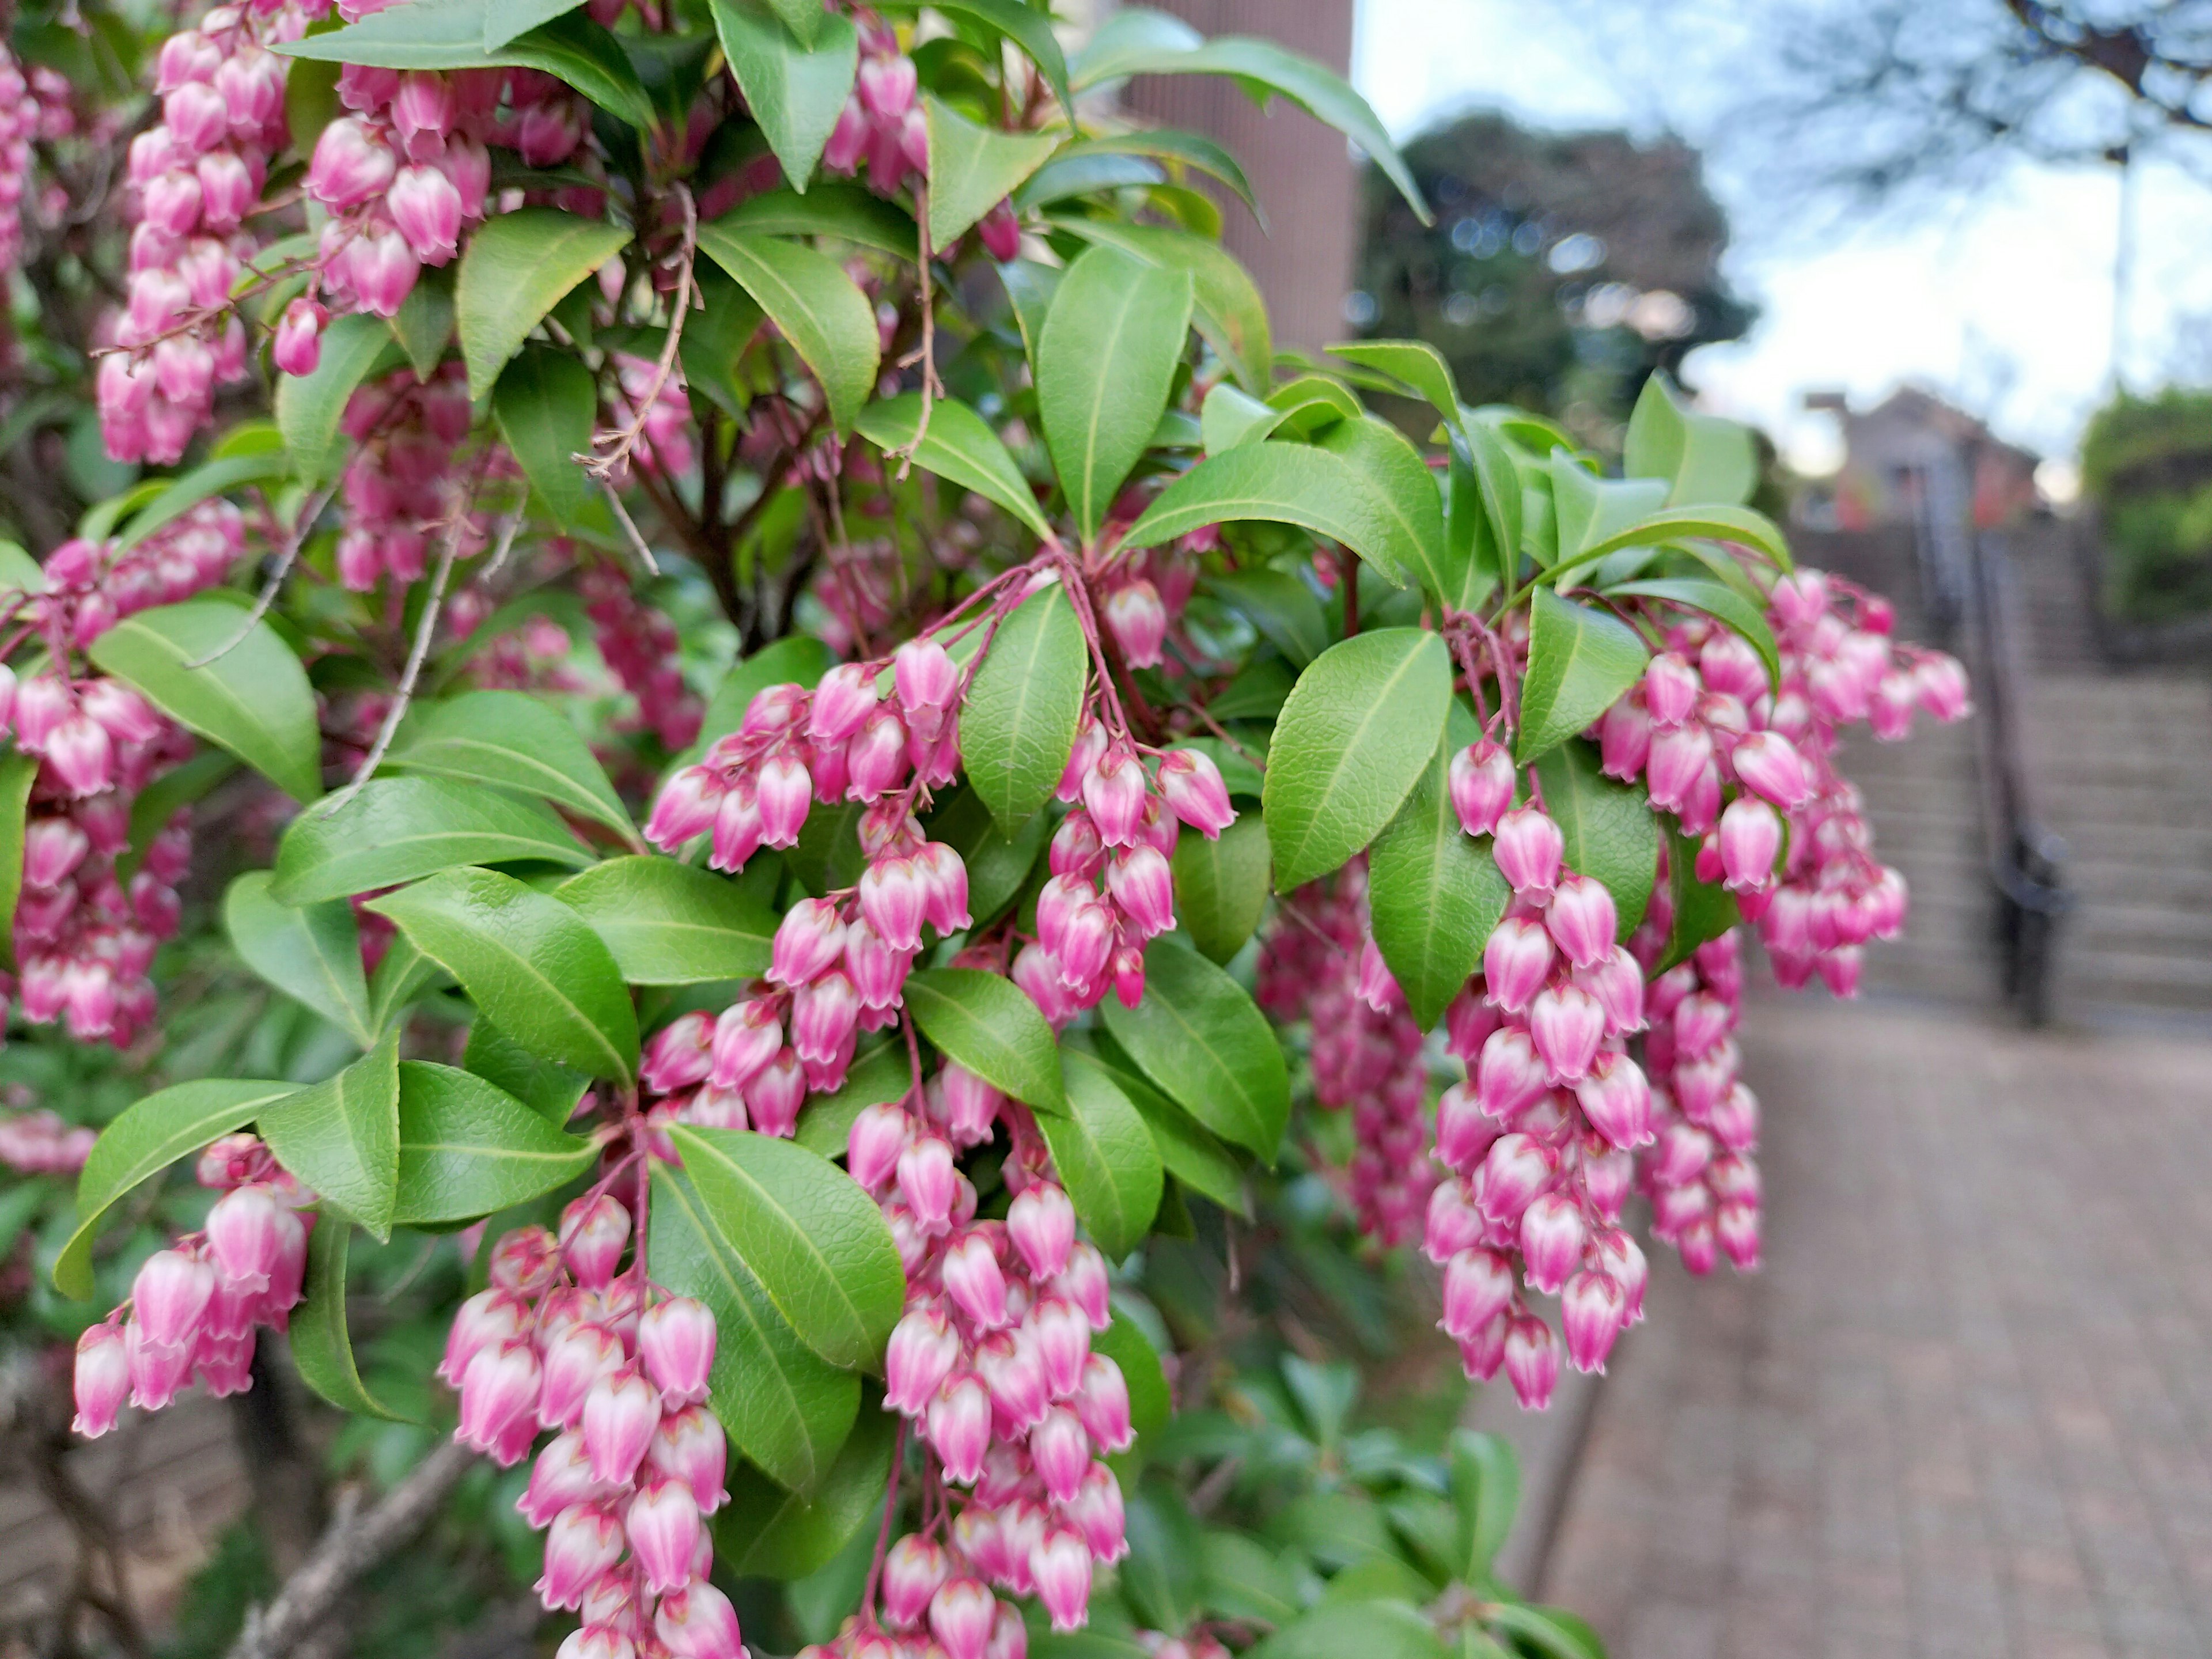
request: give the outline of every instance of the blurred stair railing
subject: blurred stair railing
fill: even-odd
[[[2019,686],[2025,638],[2016,584],[2007,544],[1996,532],[1973,533],[1961,530],[1966,544],[1966,576],[1975,641],[1975,696],[1980,713],[1975,723],[1985,843],[1998,904],[1998,934],[2005,995],[2032,1026],[2048,1024],[2058,922],[2073,903],[2064,880],[2065,843],[2038,817],[2025,752]]]

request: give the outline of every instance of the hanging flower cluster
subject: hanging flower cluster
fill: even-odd
[[[86,1126],[71,1126],[50,1109],[14,1113],[0,1120],[0,1163],[22,1174],[74,1175],[82,1170],[96,1139],[98,1132]]]
[[[1741,1015],[1740,933],[1733,929],[1650,982],[1647,1003],[1650,1028],[1644,1040],[1645,1058],[1653,1073],[1656,1143],[1642,1161],[1642,1184],[1652,1206],[1654,1236],[1674,1246],[1689,1271],[1702,1275],[1713,1267],[1717,1244],[1741,1270],[1749,1271],[1759,1263],[1760,1246],[1760,1178],[1749,1154],[1756,1143],[1759,1118],[1758,1100],[1737,1076],[1741,1056],[1732,1035]]]
[[[601,657],[619,684],[637,700],[640,719],[653,730],[664,746],[672,751],[687,748],[698,738],[704,707],[684,682],[679,662],[679,644],[674,625],[665,613],[638,598],[622,573],[596,563],[585,567],[579,585]]]
[[[472,418],[464,370],[459,363],[447,363],[424,382],[404,368],[353,392],[343,416],[342,429],[357,446],[342,478],[348,526],[339,538],[336,557],[340,581],[352,592],[370,592],[383,580],[402,586],[423,576],[437,527],[456,510],[453,492],[463,471]],[[485,535],[482,525],[465,526],[471,546],[480,545]]]
[[[286,1329],[290,1310],[301,1298],[310,1231],[319,1218],[301,1209],[315,1199],[276,1163],[266,1146],[249,1133],[216,1139],[201,1153],[197,1170],[201,1185],[224,1193],[210,1211],[204,1231],[185,1237],[149,1257],[134,1279],[130,1300],[80,1337],[75,1361],[76,1432],[94,1438],[112,1429],[125,1401],[144,1410],[161,1410],[197,1377],[218,1398],[250,1388],[257,1327]]]
[[[33,141],[65,137],[75,127],[68,82],[52,70],[40,65],[26,69],[0,42],[0,272],[12,271],[20,264],[22,245],[22,216],[35,186],[33,173]]]

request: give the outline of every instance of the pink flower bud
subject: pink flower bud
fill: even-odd
[[[1115,951],[1110,964],[1115,996],[1125,1008],[1134,1009],[1143,1000],[1146,975],[1145,959],[1141,951],[1131,945]]]
[[[556,1651],[556,1659],[636,1659],[636,1645],[619,1629],[605,1623],[593,1622],[583,1625],[566,1636]]]
[[[24,835],[23,880],[26,886],[35,889],[58,889],[82,863],[90,849],[90,839],[78,824],[66,817],[36,818],[27,825]]]
[[[1425,1217],[1422,1251],[1431,1261],[1441,1267],[1459,1252],[1480,1245],[1489,1224],[1471,1202],[1465,1182],[1456,1179],[1443,1180],[1431,1192]]]
[[[760,819],[762,845],[780,849],[796,845],[813,801],[813,781],[805,767],[790,755],[776,755],[765,761],[757,777],[755,793]]]
[[[211,149],[228,137],[229,112],[220,93],[206,82],[191,81],[179,85],[165,95],[162,101],[162,121],[174,140],[194,155]]]
[[[984,1384],[973,1376],[960,1375],[947,1380],[927,1407],[926,1435],[949,1478],[958,1484],[972,1484],[981,1472],[984,1454],[991,1437],[992,1399]]]
[[[714,1513],[726,1499],[725,1486],[727,1453],[726,1440],[720,1422],[704,1405],[696,1403],[664,1413],[647,1448],[643,1467],[685,1485],[702,1516]]]
[[[1163,796],[1174,816],[1212,841],[1237,817],[1219,770],[1209,756],[1194,749],[1173,750],[1160,760],[1157,779]]]
[[[1469,1340],[1510,1303],[1514,1291],[1512,1270],[1504,1256],[1491,1249],[1465,1249],[1450,1257],[1444,1266],[1442,1328],[1459,1341]]]
[[[1516,1131],[1503,1136],[1492,1146],[1482,1166],[1477,1202],[1484,1214],[1500,1223],[1516,1222],[1528,1206],[1552,1182],[1556,1168],[1556,1155],[1527,1134]]]
[[[1645,704],[1653,725],[1662,729],[1679,726],[1691,716],[1703,687],[1698,672],[1680,653],[1668,652],[1654,658],[1648,666],[1642,682]]]
[[[1117,1364],[1106,1355],[1093,1352],[1085,1358],[1073,1405],[1087,1436],[1100,1450],[1110,1455],[1127,1450],[1134,1440],[1127,1380]]]
[[[880,1585],[885,1618],[894,1629],[911,1630],[920,1623],[938,1589],[945,1582],[950,1571],[945,1553],[939,1546],[919,1534],[908,1534],[896,1540],[884,1557]]]
[[[917,66],[912,58],[900,55],[866,58],[859,67],[855,90],[864,109],[879,123],[901,123],[908,112],[914,107],[918,82]]]
[[[543,1573],[533,1587],[547,1609],[575,1608],[596,1580],[623,1556],[624,1539],[623,1526],[611,1509],[599,1502],[574,1504],[554,1517],[545,1541]]]
[[[1717,1241],[1740,1272],[1755,1271],[1760,1261],[1760,1212],[1757,1204],[1737,1200],[1722,1203],[1716,1213],[1713,1224]]]
[[[1744,796],[1731,803],[1722,814],[1718,833],[1718,848],[1727,889],[1734,892],[1764,886],[1772,875],[1782,838],[1782,823],[1772,807],[1761,799]]]
[[[395,316],[412,291],[420,274],[422,261],[397,229],[359,235],[346,247],[344,270],[364,311],[386,318]]]
[[[334,211],[341,211],[383,193],[395,176],[398,162],[390,147],[363,118],[352,115],[331,123],[319,135],[304,185],[308,194]]]
[[[1547,899],[1559,874],[1565,839],[1558,825],[1538,807],[1531,806],[1509,811],[1499,818],[1494,832],[1493,853],[1498,869],[1518,894],[1539,901]]]
[[[1627,950],[1616,945],[1601,961],[1576,975],[1575,981],[1598,1001],[1604,1013],[1607,1035],[1618,1036],[1640,1029],[1644,1024],[1644,983],[1642,969]]]
[[[468,223],[483,216],[484,204],[490,178],[490,161],[487,149],[481,142],[459,133],[447,136],[443,154],[434,163],[453,185],[459,198],[461,221]]]
[[[1736,741],[1729,759],[1736,776],[1748,787],[1784,811],[1796,808],[1810,796],[1813,786],[1809,770],[1800,753],[1786,737],[1771,731],[1751,732]]]
[[[581,1417],[584,1447],[595,1478],[619,1486],[628,1484],[634,1476],[662,1416],[659,1395],[632,1366],[599,1379],[586,1396]]]
[[[1709,1125],[1717,1139],[1731,1152],[1742,1152],[1757,1145],[1759,1125],[1759,1108],[1756,1096],[1741,1082],[1736,1082],[1716,1102],[1711,1110]]]
[[[1624,698],[1609,708],[1601,722],[1599,733],[1602,773],[1624,781],[1632,781],[1643,772],[1650,752],[1652,732],[1651,717],[1644,707]]]
[[[702,1302],[680,1296],[651,1308],[641,1316],[636,1340],[639,1356],[647,1377],[660,1389],[665,1407],[674,1407],[706,1400],[717,1346],[717,1330],[714,1316]]]
[[[847,664],[830,668],[811,695],[806,734],[817,746],[841,744],[855,733],[878,705],[874,674],[862,665]]]
[[[809,897],[798,902],[785,915],[774,940],[769,978],[775,984],[793,989],[811,981],[835,965],[842,954],[845,930],[834,903]]]
[[[807,1080],[800,1060],[793,1049],[784,1048],[744,1086],[744,1109],[754,1132],[776,1138],[790,1138],[807,1094]]]
[[[1074,1412],[1063,1406],[1047,1410],[1040,1422],[1030,1431],[1028,1444],[1032,1465],[1054,1502],[1065,1504],[1074,1498],[1091,1462],[1091,1444]]]
[[[1493,833],[1511,804],[1515,787],[1515,770],[1510,757],[1498,744],[1485,738],[1454,754],[1449,768],[1448,782],[1454,807],[1467,834],[1474,836]]]
[[[1541,1097],[1548,1084],[1549,1068],[1534,1047],[1528,1031],[1510,1026],[1495,1031],[1484,1046],[1475,1073],[1475,1095],[1483,1112],[1501,1121],[1508,1120]]]
[[[1734,1009],[1720,999],[1700,992],[1684,998],[1673,1012],[1673,1033],[1679,1053],[1687,1056],[1701,1056],[1712,1050],[1725,1036],[1735,1023]]]
[[[1081,1387],[1085,1365],[1090,1355],[1091,1329],[1087,1317],[1073,1304],[1060,1297],[1048,1295],[1036,1304],[1025,1320],[1024,1329],[1033,1344],[1051,1398],[1066,1400]]]
[[[1006,1215],[1007,1235],[1036,1279],[1042,1282],[1054,1278],[1066,1267],[1073,1242],[1076,1219],[1073,1208],[1064,1190],[1054,1183],[1040,1182],[1029,1185],[1012,1200]]]
[[[1942,653],[1929,653],[1919,659],[1913,670],[1919,707],[1932,718],[1945,723],[1954,722],[1972,712],[1969,684],[1964,669],[1955,659]]]
[[[783,1031],[773,1002],[764,998],[734,1003],[716,1019],[709,1048],[710,1062],[706,1075],[714,1087],[723,1090],[741,1090],[774,1060],[784,1044]]]
[[[1108,749],[1083,779],[1084,800],[1103,844],[1110,848],[1126,846],[1135,839],[1146,799],[1146,781],[1143,769],[1132,751],[1118,744]]]
[[[894,950],[910,952],[919,946],[927,896],[921,874],[915,861],[903,856],[876,860],[863,872],[858,884],[858,899],[863,916],[878,934]]]
[[[1167,612],[1153,584],[1139,577],[1112,591],[1103,604],[1104,619],[1129,669],[1157,667],[1163,659],[1163,645],[1168,624]]]
[[[1650,1122],[1651,1103],[1650,1086],[1642,1069],[1625,1054],[1608,1052],[1596,1055],[1587,1075],[1575,1085],[1577,1101],[1587,1120],[1611,1145],[1625,1151],[1646,1144],[1653,1138]]]
[[[437,155],[440,145],[418,151],[416,140],[425,136],[441,140],[458,118],[453,88],[443,75],[432,71],[412,71],[403,75],[391,106],[390,115],[393,125],[413,155]]]
[[[676,853],[689,840],[714,828],[725,791],[708,768],[694,765],[679,770],[660,792],[645,831],[647,841],[665,852]]]
[[[988,1238],[981,1231],[969,1231],[947,1248],[940,1269],[945,1292],[963,1314],[981,1330],[995,1330],[1007,1322],[1006,1283]]]
[[[1115,945],[1115,925],[1114,913],[1104,904],[1091,901],[1077,907],[1066,921],[1057,954],[1061,984],[1079,999],[1079,1006],[1089,1006],[1084,995],[1096,987],[1109,964]]]
[[[1536,1198],[1522,1214],[1518,1235],[1529,1281],[1537,1289],[1547,1293],[1557,1293],[1580,1261],[1587,1234],[1587,1226],[1578,1206],[1565,1194],[1555,1191]]]
[[[418,258],[428,264],[442,264],[454,257],[462,219],[462,204],[459,191],[443,171],[434,166],[412,165],[398,170],[386,194],[386,205],[398,232]]]
[[[871,120],[856,94],[848,96],[839,114],[823,152],[823,165],[827,172],[848,175],[856,171],[871,131]]]
[[[1559,1357],[1557,1341],[1548,1327],[1534,1316],[1523,1315],[1512,1320],[1506,1329],[1504,1353],[1504,1368],[1522,1410],[1542,1410],[1548,1406],[1558,1376]]]
[[[1093,1462],[1085,1474],[1074,1498],[1061,1508],[1066,1519],[1078,1529],[1094,1561],[1112,1564],[1127,1554],[1125,1509],[1119,1485],[1111,1469],[1104,1462]],[[987,1651],[987,1659],[995,1659],[1001,1650],[995,1645]],[[1004,1626],[1006,1609],[1001,1611],[1000,1626]],[[1015,1649],[1016,1659],[1022,1650]]]
[[[253,1184],[236,1188],[214,1206],[205,1224],[209,1246],[222,1274],[234,1288],[258,1296],[269,1288],[270,1273],[283,1249],[283,1220],[286,1213],[266,1186]]]
[[[906,641],[893,655],[894,690],[909,729],[921,734],[926,740],[935,738],[944,717],[957,694],[961,672],[942,644],[933,639]]]
[[[1103,726],[1095,719],[1086,718],[1079,728],[1056,792],[1056,799],[1072,805],[1081,799],[1086,778],[1105,752],[1109,740]],[[1055,866],[1054,873],[1065,873]]]
[[[834,969],[799,989],[793,997],[791,1043],[799,1058],[812,1067],[836,1066],[841,1055],[849,1058],[860,1010],[858,997],[848,977]]]
[[[894,1328],[886,1349],[884,1406],[910,1418],[921,1415],[959,1359],[962,1343],[942,1310],[926,1303],[909,1310]]]
[[[1549,975],[1555,958],[1552,940],[1544,926],[1527,917],[1510,917],[1498,924],[1486,943],[1483,957],[1484,979],[1490,1001],[1509,1012],[1522,1012]]]
[[[938,1588],[928,1607],[928,1626],[949,1659],[983,1659],[997,1612],[997,1600],[979,1579],[964,1575],[949,1579]]]
[[[592,1475],[579,1433],[572,1430],[557,1436],[536,1456],[528,1486],[515,1507],[533,1528],[542,1528],[568,1507],[611,1495],[611,1489]]]
[[[1692,723],[1662,730],[1653,736],[1646,771],[1648,790],[1652,805],[1662,810],[1680,812],[1689,802],[1701,776],[1713,758],[1713,743],[1711,734],[1702,724]]]
[[[282,374],[295,376],[312,375],[319,362],[321,332],[327,317],[323,307],[304,295],[289,302],[276,331],[271,351],[272,362]]]
[[[946,1231],[954,1197],[957,1173],[952,1149],[946,1141],[932,1134],[914,1139],[899,1155],[896,1180],[899,1192],[924,1231],[934,1234]]]
[[[163,1348],[187,1347],[197,1337],[198,1325],[216,1288],[216,1271],[208,1261],[173,1248],[155,1253],[139,1269],[131,1291],[132,1316],[147,1343]]]
[[[1529,1036],[1537,1053],[1543,1060],[1553,1084],[1573,1084],[1586,1074],[1604,1031],[1604,1012],[1593,996],[1571,983],[1541,991],[1530,1003]]]
[[[1078,1532],[1055,1525],[1030,1552],[1030,1573],[1038,1596],[1047,1607],[1054,1631],[1065,1632],[1080,1628],[1086,1620],[1091,1579],[1091,1559],[1088,1547]]]
[[[42,757],[54,778],[70,795],[78,799],[106,791],[113,781],[113,745],[107,730],[88,716],[79,713],[62,720],[46,737]]]
[[[1109,863],[1108,886],[1116,905],[1139,938],[1150,939],[1175,927],[1173,884],[1169,862],[1154,848],[1141,845],[1123,849]]]
[[[848,1171],[854,1180],[872,1192],[881,1192],[890,1179],[914,1128],[911,1117],[898,1103],[885,1102],[866,1107],[856,1116],[848,1132]]]
[[[1104,1331],[1111,1322],[1109,1304],[1110,1285],[1106,1261],[1096,1247],[1086,1243],[1072,1248],[1066,1267],[1051,1280],[1050,1290],[1067,1297],[1083,1310],[1095,1331]]]
[[[1449,1086],[1439,1098],[1434,1155],[1439,1162],[1457,1170],[1478,1166],[1501,1131],[1500,1122],[1485,1111],[1474,1090],[1464,1082]]]
[[[860,732],[849,740],[845,755],[850,779],[847,793],[849,799],[872,802],[896,786],[906,776],[910,766],[908,756],[908,728],[896,710],[879,707],[864,723]]]
[[[1578,1372],[1603,1372],[1605,1360],[1626,1319],[1626,1300],[1619,1283],[1603,1272],[1578,1272],[1568,1281],[1561,1299],[1561,1320],[1569,1358]]]
[[[684,1014],[653,1036],[646,1044],[639,1074],[646,1087],[655,1093],[670,1093],[704,1081],[712,1067],[712,1024],[705,1012],[695,1011]]]
[[[631,1219],[629,1211],[610,1194],[573,1200],[562,1212],[559,1233],[560,1253],[580,1285],[590,1290],[603,1290],[612,1279],[630,1233]]]
[[[648,1589],[657,1594],[679,1589],[690,1579],[692,1558],[702,1535],[699,1511],[689,1489],[679,1482],[663,1479],[648,1481],[629,1504],[625,1518],[626,1534]]]
[[[458,1440],[509,1467],[526,1451],[542,1385],[542,1368],[537,1353],[525,1342],[508,1341],[481,1348],[469,1363],[461,1384]]]
[[[495,1287],[469,1297],[459,1309],[450,1328],[442,1360],[435,1374],[450,1386],[459,1388],[471,1362],[483,1348],[520,1340],[529,1328],[530,1313],[527,1304],[510,1292]]]
[[[112,1429],[131,1389],[131,1372],[127,1346],[123,1329],[112,1322],[88,1327],[76,1344],[73,1386],[75,1407],[72,1431],[88,1438],[95,1438]]]
[[[995,1413],[1018,1429],[1026,1429],[1042,1419],[1049,1404],[1049,1394],[1041,1357],[1025,1333],[1000,1332],[986,1338],[975,1351],[975,1374],[988,1390]]]
[[[737,1613],[726,1595],[705,1578],[694,1578],[682,1588],[663,1597],[654,1615],[654,1633],[675,1659],[747,1659]]]
[[[1545,927],[1571,963],[1579,968],[1589,967],[1613,951],[1618,916],[1611,894],[1601,883],[1585,876],[1570,873],[1560,879],[1545,913]]]

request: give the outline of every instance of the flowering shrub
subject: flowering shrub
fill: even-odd
[[[1642,1312],[1648,1237],[1698,1271],[1759,1258],[1758,1103],[1736,1075],[1747,933],[1783,982],[1852,994],[1863,947],[1903,925],[1904,884],[1876,860],[1836,738],[1965,712],[1957,665],[1895,642],[1880,599],[1793,563],[1749,494],[1748,435],[1646,387],[1616,476],[1538,417],[1463,405],[1434,350],[1391,340],[1284,358],[1192,173],[1244,190],[1236,161],[1201,138],[1094,118],[1073,94],[1140,72],[1228,71],[1340,124],[1413,196],[1372,112],[1315,64],[1126,8],[1073,57],[1019,0],[863,9],[807,1],[252,3],[210,9],[148,53],[156,112],[126,146],[114,302],[92,323],[89,395],[114,462],[185,467],[99,505],[40,561],[9,555],[4,897],[21,1026],[111,1044],[149,1090],[90,1139],[61,1097],[9,1121],[0,1156],[32,1182],[82,1170],[39,1265],[96,1312],[76,1343],[76,1427],[94,1437],[190,1388],[246,1389],[264,1327],[340,1412],[429,1420],[514,1478],[514,1510],[544,1537],[538,1596],[576,1620],[563,1659],[731,1659],[751,1581],[803,1580],[776,1616],[842,1659],[1009,1659],[1087,1623],[1157,1654],[1595,1650],[1571,1615],[1525,1607],[1492,1576],[1512,1484],[1497,1443],[1462,1438],[1443,1462],[1346,1428],[1356,1377],[1257,1344],[1231,1366],[1161,1264],[1226,1261],[1225,1304],[1249,1310],[1328,1250],[1337,1286],[1425,1255],[1464,1370],[1542,1407],[1565,1362],[1594,1371]],[[356,1359],[348,1273],[402,1233],[446,1267],[416,1301],[443,1328],[434,1391]],[[33,202],[46,143],[123,141],[50,74],[6,70],[5,178]],[[1284,1481],[1292,1514],[1357,1513],[1372,1550],[1273,1524]],[[240,1038],[180,1035],[254,981]],[[190,1163],[213,1201],[167,1202],[163,1172]],[[1252,1241],[1283,1265],[1245,1285]]]

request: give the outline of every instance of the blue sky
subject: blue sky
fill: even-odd
[[[2110,384],[2118,193],[2112,169],[2057,172],[2020,167],[1997,187],[1909,218],[1893,216],[1813,240],[1801,229],[1776,232],[1724,178],[1713,180],[1735,228],[1728,271],[1765,312],[1749,339],[1694,354],[1686,375],[1712,409],[1764,424],[1801,465],[1819,467],[1832,447],[1830,423],[1798,410],[1804,391],[1840,387],[1864,403],[1910,379],[1954,396],[2014,439],[2051,456],[2065,457]],[[1626,45],[1580,22],[1553,0],[1361,0],[1352,76],[1395,135],[1405,138],[1461,109],[1493,106],[1537,125],[1625,125],[1647,133],[1671,122],[1693,130],[1698,106],[1717,101],[1695,53],[1683,54],[1674,85],[1654,86]],[[2212,380],[2212,191],[2169,168],[2140,167],[2128,380],[2138,390],[2180,374]]]

